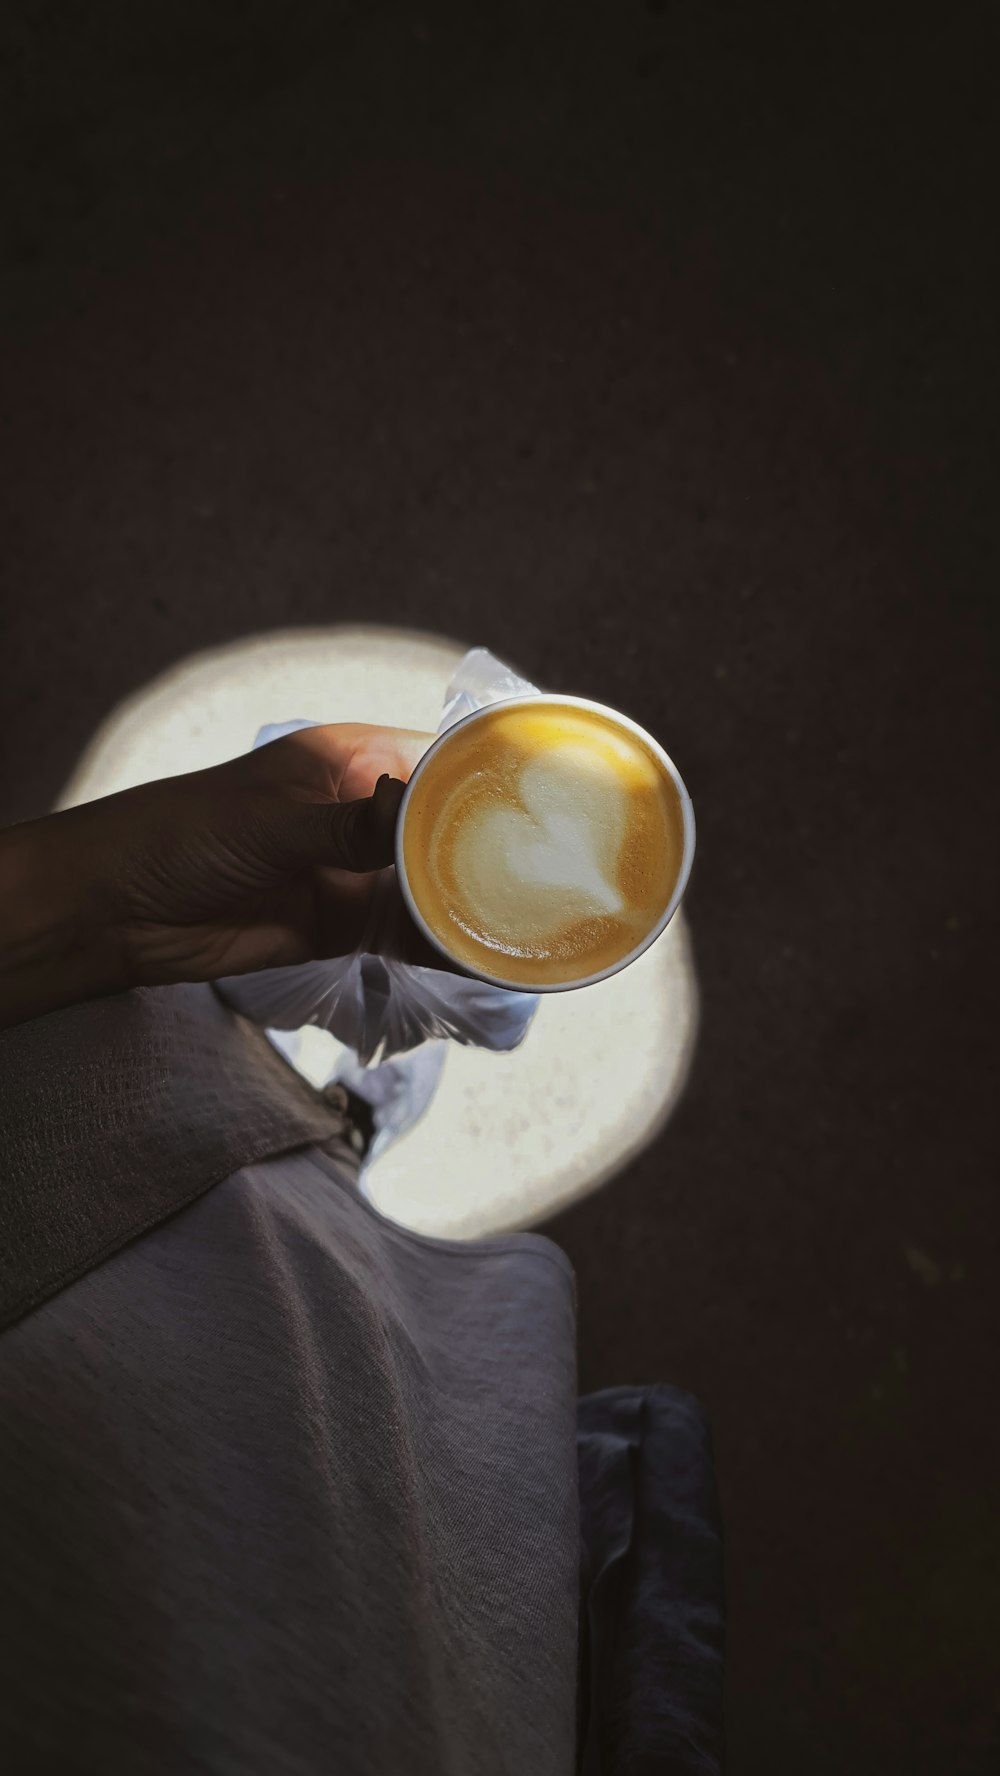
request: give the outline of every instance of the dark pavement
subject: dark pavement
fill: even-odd
[[[989,116],[997,57],[986,10],[647,4],[491,6],[97,4],[77,12],[21,1],[3,12],[0,435],[2,819],[44,811],[91,732],[116,701],[188,653],[258,630],[372,620],[485,644],[543,684],[617,703],[663,738],[693,790],[701,845],[688,903],[702,998],[700,1045],[686,1099],[660,1139],[625,1176],[554,1225],[579,1274],[581,1388],[663,1379],[692,1389],[711,1413],[728,1538],[730,1767],[735,1776],[994,1776],[1000,1769],[1000,1568],[996,1149],[994,699],[996,316]]]

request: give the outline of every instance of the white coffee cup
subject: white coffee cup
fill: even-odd
[[[620,971],[644,953],[660,936],[678,908],[689,878],[695,852],[695,822],[691,799],[678,770],[662,746],[635,721],[608,706],[584,698],[543,693],[512,698],[491,703],[459,720],[437,737],[419,761],[409,781],[401,804],[396,833],[395,852],[396,871],[402,895],[416,926],[456,973],[511,990],[532,993],[566,991],[593,984]],[[597,713],[637,737],[652,753],[674,785],[679,798],[683,822],[683,853],[673,892],[665,910],[640,943],[614,963],[595,973],[574,980],[525,985],[476,968],[454,956],[423,916],[410,887],[404,859],[404,836],[408,805],[422,775],[442,749],[447,747],[458,732],[492,715],[498,708],[535,707],[541,703]]]

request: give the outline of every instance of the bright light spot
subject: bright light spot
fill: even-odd
[[[66,807],[160,777],[204,768],[249,750],[261,726],[301,718],[324,722],[367,722],[436,731],[449,678],[465,650],[456,644],[396,628],[345,628],[287,630],[251,638],[188,658],[118,706],[101,726],[56,805]]]
[[[411,1228],[441,1238],[469,1238],[535,1224],[612,1177],[660,1131],[683,1090],[697,1031],[697,991],[690,941],[680,912],[652,948],[619,975],[582,990],[543,996],[524,1044],[506,1056],[451,1045],[436,1094],[423,1118],[373,1163],[367,1175],[367,1193],[382,1213]],[[56,805],[71,806],[154,778],[200,769],[247,750],[261,725],[294,719],[364,721],[434,731],[448,682],[467,645],[392,628],[343,628],[276,632],[188,659],[115,709],[90,744]],[[323,1078],[339,1045],[330,1037],[311,1031],[307,1065]]]
[[[372,1164],[368,1180],[369,1195],[384,1214],[420,1231],[444,1238],[470,1238],[538,1222],[607,1180],[648,1143],[665,1122],[683,1087],[696,1030],[696,997],[690,944],[679,913],[654,945],[629,968],[603,982],[571,993],[544,995],[522,1046],[506,1055],[452,1046],[438,1089],[425,1116]]]

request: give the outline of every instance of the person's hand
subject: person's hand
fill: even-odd
[[[434,735],[359,723],[306,728],[214,768],[148,784],[0,833],[0,919],[11,937],[0,973],[0,1023],[14,1023],[43,1010],[135,986],[203,980],[350,952],[364,933],[378,872],[392,863],[396,821],[405,783]],[[394,952],[409,961],[444,967],[443,957],[421,938],[392,880]]]

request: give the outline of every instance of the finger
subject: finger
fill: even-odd
[[[344,803],[292,804],[288,810],[281,838],[283,856],[287,867],[301,868],[310,865],[338,867],[353,872],[368,872],[382,869],[394,861],[395,829],[405,785],[386,773],[380,777],[372,795]]]
[[[376,920],[368,930],[374,952],[397,961],[454,974],[462,972],[428,941],[412,917],[402,893],[398,876],[393,872],[381,881],[377,899]]]
[[[399,730],[373,730],[372,738],[354,750],[340,783],[340,793],[343,799],[354,799],[371,793],[379,776],[385,772],[405,783],[409,780],[416,766],[436,737],[432,734]]]
[[[386,749],[405,769],[407,774],[411,773],[420,759],[438,737],[437,733],[420,730],[409,730],[397,729],[387,731],[385,738]]]
[[[452,962],[427,940],[408,912],[404,909],[399,921],[396,934],[396,945],[398,959],[408,964],[431,968],[456,975],[459,971],[457,965]]]
[[[358,723],[337,723],[302,729],[259,749],[253,756],[255,772],[271,781],[288,781],[301,774],[300,767],[305,760],[313,764],[313,782],[330,782],[342,800],[347,801],[370,795],[379,776],[385,772],[405,782],[437,735],[431,732]]]

